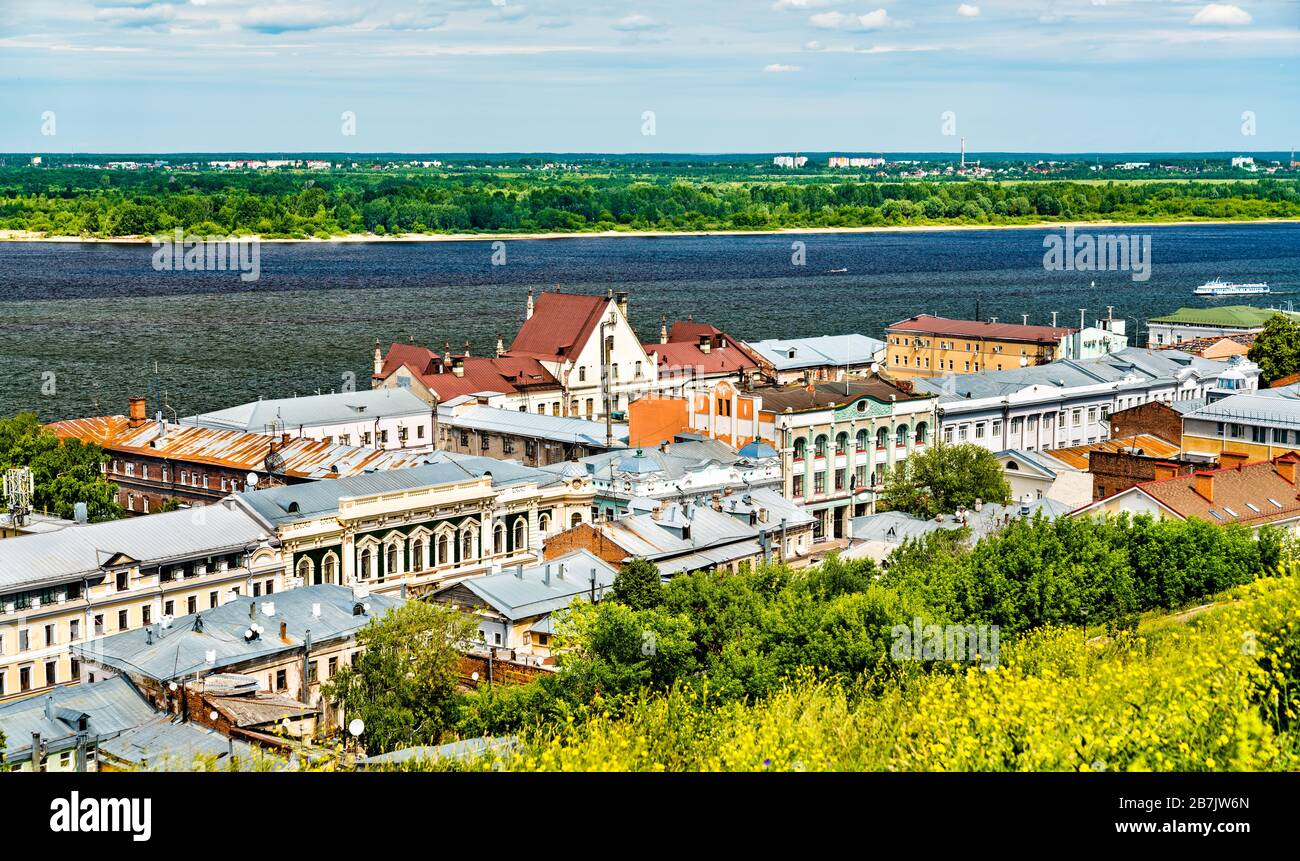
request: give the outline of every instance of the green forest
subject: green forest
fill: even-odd
[[[789,180],[684,178],[668,174],[475,172],[452,174],[412,171],[407,173],[198,171],[106,171],[81,168],[26,169],[0,167],[0,229],[57,236],[140,237],[181,231],[204,236],[259,235],[264,238],[323,238],[353,234],[522,233],[633,230],[696,231],[918,225],[1014,225],[1066,220],[1159,222],[1176,220],[1300,218],[1300,181],[1288,179],[1211,182],[1161,181],[1124,183],[931,181],[857,182],[835,177],[793,178]]]

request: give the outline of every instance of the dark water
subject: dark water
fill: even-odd
[[[1077,323],[1081,307],[1090,320],[1113,304],[1115,314],[1135,321],[1207,301],[1191,295],[1193,287],[1210,278],[1269,281],[1276,294],[1255,304],[1300,302],[1300,224],[1127,228],[1152,235],[1150,280],[1136,283],[1126,272],[1056,272],[1043,269],[1043,229],[818,235],[567,239],[506,242],[506,265],[493,266],[491,242],[262,245],[260,281],[244,284],[234,272],[154,272],[148,245],[0,243],[0,415],[33,408],[46,420],[125,410],[127,394],[146,391],[154,377],[180,415],[256,399],[335,390],[349,372],[367,386],[373,342],[408,339],[434,346],[470,340],[475,354],[489,353],[500,333],[508,343],[523,319],[527,287],[583,292],[628,289],[633,324],[648,341],[657,335],[660,317],[705,319],[745,339],[855,332],[881,337],[883,326],[921,311],[970,318],[979,300],[981,317],[1046,324],[1057,310],[1062,324]],[[791,265],[791,243],[806,242],[806,266]]]

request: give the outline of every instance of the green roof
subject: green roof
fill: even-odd
[[[1260,328],[1271,317],[1276,314],[1282,314],[1300,320],[1300,313],[1282,311],[1274,309],[1265,309],[1244,305],[1203,308],[1184,307],[1171,314],[1150,318],[1148,323],[1163,323],[1248,328]]]

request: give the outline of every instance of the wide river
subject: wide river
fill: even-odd
[[[374,341],[413,340],[440,349],[445,340],[484,356],[502,334],[508,344],[523,319],[528,287],[583,292],[628,289],[632,322],[645,340],[656,340],[661,316],[706,320],[745,340],[855,332],[881,337],[886,324],[923,312],[952,316],[986,318],[1047,324],[1055,310],[1061,324],[1077,324],[1081,307],[1090,321],[1110,307],[1140,331],[1148,317],[1208,301],[1191,295],[1194,287],[1211,278],[1269,282],[1275,293],[1253,303],[1284,306],[1300,296],[1300,224],[1102,228],[1104,232],[1151,236],[1149,279],[1131,271],[1055,271],[1044,267],[1046,229],[784,235],[575,238],[505,242],[503,265],[493,265],[493,242],[452,242],[261,245],[259,281],[245,283],[233,272],[154,271],[149,245],[86,243],[0,243],[0,416],[33,409],[45,420],[125,411],[128,394],[160,390],[180,415],[267,398],[336,390],[350,373],[367,386]],[[803,265],[793,263],[795,242],[804,242]]]

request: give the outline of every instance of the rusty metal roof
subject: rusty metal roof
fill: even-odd
[[[1044,453],[1076,469],[1087,470],[1091,453],[1096,451],[1111,452],[1127,452],[1153,458],[1169,458],[1178,455],[1181,450],[1179,446],[1152,434],[1139,434],[1133,436],[1114,438],[1084,445],[1045,450]]]
[[[57,435],[95,443],[110,452],[148,456],[240,470],[266,472],[264,463],[274,441],[283,462],[276,474],[307,479],[350,476],[373,470],[384,470],[414,466],[423,462],[429,452],[389,451],[351,446],[303,438],[293,438],[283,442],[269,435],[195,427],[148,421],[135,428],[130,427],[127,417],[117,415],[68,420],[49,425]]]

